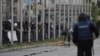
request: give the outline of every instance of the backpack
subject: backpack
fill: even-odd
[[[84,22],[78,22],[77,26],[78,30],[78,40],[87,40],[92,39],[92,34],[90,26],[90,22],[82,21]]]

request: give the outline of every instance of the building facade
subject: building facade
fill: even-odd
[[[90,15],[90,5],[91,1],[89,0],[46,0],[46,13],[48,13],[49,11],[49,6],[50,8],[50,12],[52,13],[50,13],[51,17],[55,18],[54,17],[54,13],[55,15],[54,10],[56,7],[56,18],[58,18],[58,20],[60,16],[61,19],[63,23],[65,17],[66,18],[71,18],[72,20],[72,18],[76,19],[79,14],[84,12],[85,13],[89,15]],[[60,8],[60,12],[59,10]],[[59,16],[59,14],[60,14],[60,15]]]
[[[83,13],[86,10],[83,8],[86,7],[86,6],[84,6],[84,4],[89,4],[91,2],[91,0],[38,0],[39,3],[41,4],[38,7],[40,8],[41,7],[41,5],[43,3],[45,4],[45,10],[47,11],[49,7],[51,7],[51,9],[53,11],[53,9],[55,8],[55,3],[57,8],[56,9],[58,9],[59,10],[59,3],[60,4],[62,9],[61,10],[62,10],[62,12],[64,12],[63,8],[64,8],[64,5],[65,5],[65,12],[66,12],[65,14],[68,15],[68,12],[67,12],[68,9],[67,9],[67,7],[70,8],[70,6],[72,3],[74,6],[73,7],[79,8],[79,6],[76,6],[76,5],[82,5],[82,6],[80,6],[80,7],[82,7],[82,9],[79,10],[83,10]],[[20,12],[21,12],[21,9],[23,7],[23,10],[29,10],[27,8],[28,5],[26,5],[26,2],[25,2],[26,0],[22,0],[22,7],[21,7],[21,1],[20,0],[14,0],[14,7],[13,8],[14,9],[14,18],[17,19],[17,21],[20,21],[20,15],[21,13]],[[4,18],[4,20],[8,20],[8,19],[11,19],[11,0],[3,0],[3,18]],[[75,15],[75,13],[76,13],[75,10],[73,9],[73,14]],[[93,2],[97,2],[97,0],[92,0]],[[33,3],[36,9],[36,4],[35,3]],[[89,6],[87,6],[87,9],[89,9]],[[34,2],[37,2],[34,0]],[[69,10],[71,12],[72,10]],[[77,16],[79,13],[77,13]],[[43,4],[42,6],[44,6]],[[63,13],[61,13],[62,15]],[[71,14],[69,14],[71,16]],[[41,10],[41,9],[38,9]],[[89,13],[86,13],[89,14]],[[43,1],[45,1],[43,2]],[[28,0],[27,0],[28,1]],[[69,6],[69,7],[68,6]],[[77,10],[78,11],[78,10]],[[87,10],[88,11],[88,10]],[[52,12],[51,13],[52,13]]]
[[[11,0],[2,0],[3,2],[3,20],[7,20],[11,19]],[[20,9],[21,7],[21,1],[19,0],[13,0],[13,5],[14,3],[13,8],[13,13],[14,17],[13,17],[15,21],[19,21],[20,17],[21,12],[20,14],[21,10]],[[22,4],[24,4],[24,2],[22,2]],[[22,5],[23,8],[24,5]]]

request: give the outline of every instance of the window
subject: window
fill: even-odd
[[[68,0],[69,4],[72,4],[73,2],[73,0]]]
[[[42,4],[42,0],[38,0],[38,3],[41,4]]]
[[[51,3],[55,3],[55,0],[51,0]]]
[[[17,3],[17,0],[14,0],[14,3]]]

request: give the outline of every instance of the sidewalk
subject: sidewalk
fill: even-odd
[[[63,45],[63,41],[57,41],[59,42],[54,42],[42,44],[30,45],[28,45],[20,47],[16,47],[3,49],[0,50],[0,53],[12,51],[20,50],[25,49],[38,47],[49,46],[58,46],[59,44],[59,46]]]
[[[34,48],[30,48],[21,50],[8,52],[0,53],[0,56],[77,56],[77,47],[73,45],[69,46],[71,47],[63,46],[46,46]],[[95,39],[94,42],[94,56],[100,56],[100,39]]]

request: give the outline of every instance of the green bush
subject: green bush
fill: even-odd
[[[100,15],[100,8],[98,8],[98,6],[94,3],[92,3],[91,14],[92,17],[94,22],[97,22],[97,16]]]
[[[100,7],[99,9],[99,13],[98,13],[100,16]]]

